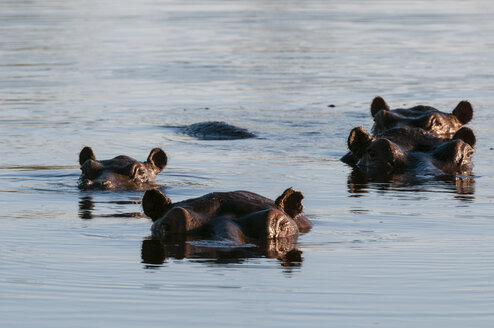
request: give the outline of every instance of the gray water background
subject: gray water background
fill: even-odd
[[[494,321],[494,223],[493,158],[494,6],[491,1],[142,1],[1,1],[0,6],[0,321],[1,327],[190,327],[307,327],[491,327]],[[303,252],[301,262],[289,263],[263,256],[230,259],[172,256],[150,262],[140,255],[150,234],[151,221],[141,214],[141,192],[79,192],[77,154],[84,145],[92,146],[100,160],[124,154],[144,161],[152,147],[162,147],[169,156],[169,166],[157,178],[170,198],[177,201],[215,191],[246,189],[275,199],[289,185],[304,192],[305,212],[314,221],[314,229],[298,239],[297,248]],[[425,180],[420,184],[388,183],[355,183],[351,168],[338,161],[346,151],[346,138],[352,126],[372,127],[368,106],[375,95],[382,95],[392,107],[426,104],[450,112],[460,100],[469,99],[476,110],[471,126],[478,138],[473,179],[450,181]],[[179,134],[173,126],[220,119],[258,133],[259,139],[231,141],[202,141]],[[215,249],[215,243],[207,244],[197,246]]]

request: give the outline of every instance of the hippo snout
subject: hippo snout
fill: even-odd
[[[94,189],[109,190],[114,188],[114,186],[112,182],[107,180],[102,180],[102,181],[87,179],[83,179],[79,184],[79,188],[82,189],[89,189],[87,190]]]

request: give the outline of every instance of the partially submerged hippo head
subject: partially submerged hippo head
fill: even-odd
[[[257,136],[246,129],[242,128],[220,121],[208,121],[204,122],[201,122],[182,127],[182,131],[183,133],[196,138],[204,140],[230,140],[241,139],[254,138]]]
[[[421,133],[421,129],[399,128],[388,130],[383,136],[373,137],[362,126],[352,129],[348,139],[348,146],[353,156],[357,159],[356,166],[365,173],[371,175],[382,176],[405,171],[414,174],[453,174],[470,175],[473,164],[471,159],[476,141],[472,130],[465,127],[457,131],[452,139],[440,138]]]
[[[439,137],[451,138],[458,129],[472,120],[473,114],[473,109],[471,104],[467,101],[461,101],[451,113],[442,112],[432,107],[422,105],[409,108],[391,109],[382,97],[375,97],[372,102],[370,111],[374,119],[373,131],[374,135],[381,135],[385,131],[392,128],[405,126],[421,128]]]
[[[211,193],[198,198],[190,199],[173,204],[167,197],[158,190],[148,190],[143,197],[142,204],[145,213],[155,221],[152,227],[152,236],[157,239],[161,239],[170,234],[187,234],[202,235],[207,238],[229,240],[236,244],[241,244],[246,242],[289,237],[310,230],[312,224],[305,216],[301,215],[303,195],[290,188],[274,201],[254,193],[246,191],[223,192]]]
[[[84,147],[79,154],[79,162],[81,166],[81,175],[79,181],[79,188],[84,189],[102,189],[106,190],[115,188],[120,189],[143,189],[153,185],[156,180],[156,175],[164,169],[167,163],[167,157],[164,151],[159,148],[152,149],[146,161],[141,162],[127,156],[121,155],[109,160],[97,160],[91,147]]]

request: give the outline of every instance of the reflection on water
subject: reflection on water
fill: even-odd
[[[351,197],[360,197],[372,190],[385,191],[401,191],[424,192],[437,190],[448,191],[457,194],[456,198],[465,201],[473,201],[475,190],[475,180],[473,176],[452,176],[430,177],[419,177],[406,174],[385,175],[376,177],[375,175],[370,177],[354,167],[348,176],[347,183],[348,191]]]
[[[492,87],[494,8],[485,1],[258,1],[154,1],[91,1],[0,1],[0,198],[0,327],[60,326],[69,319],[73,326],[155,326],[164,320],[172,327],[195,326],[323,326],[330,322],[339,327],[463,326],[492,326],[493,216]],[[170,156],[170,167],[156,179],[167,187],[171,199],[179,201],[214,191],[246,189],[271,197],[288,184],[306,192],[306,211],[318,219],[313,230],[299,239],[298,244],[256,245],[240,248],[201,239],[149,241],[151,221],[143,218],[139,203],[142,192],[86,192],[76,189],[80,171],[76,156],[82,147],[89,144],[101,150],[103,159],[123,152],[145,159],[151,147],[162,147]],[[370,130],[369,100],[379,94],[398,106],[430,102],[443,109],[455,107],[459,99],[469,99],[476,109],[471,126],[478,138],[475,178],[411,181],[398,177],[383,181],[369,180],[337,161],[346,151],[346,139],[352,127],[361,125]],[[256,132],[261,138],[234,142],[192,140],[167,127],[220,119]],[[146,283],[160,287],[151,291],[144,287]],[[293,275],[283,275],[284,270],[293,270]]]
[[[282,267],[287,268],[299,267],[302,263],[302,252],[296,248],[297,244],[297,236],[279,239],[269,239],[255,245],[251,244],[239,247],[234,247],[225,242],[221,242],[206,240],[200,237],[185,235],[168,235],[164,240],[157,240],[149,238],[143,239],[141,255],[142,262],[146,264],[146,268],[155,268],[161,266],[170,259],[201,259],[208,263],[221,264],[242,263],[251,258],[263,258],[278,259]]]
[[[85,220],[92,219],[96,217],[103,218],[107,217],[111,217],[118,218],[116,217],[125,218],[142,218],[146,216],[141,212],[119,212],[107,214],[98,214],[96,215],[93,213],[95,209],[95,203],[110,204],[124,205],[135,204],[140,204],[140,201],[136,200],[126,201],[103,201],[95,202],[92,196],[85,195],[81,195],[79,201],[79,218]]]
[[[91,196],[84,196],[80,198],[79,203],[79,217],[82,219],[93,219],[93,215],[92,213],[94,209],[94,203]]]

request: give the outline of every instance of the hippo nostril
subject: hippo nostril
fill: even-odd
[[[113,186],[111,182],[112,181],[104,181],[101,183],[101,187],[104,189],[111,189]]]
[[[85,179],[81,179],[81,183],[79,184],[79,188],[84,189],[91,189],[93,187],[94,183],[92,180]]]

